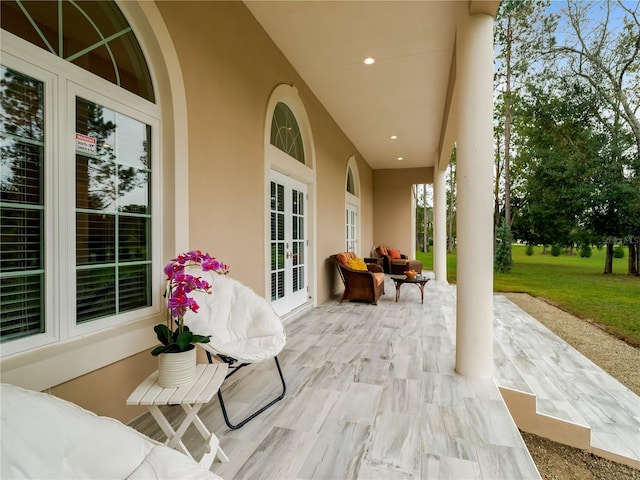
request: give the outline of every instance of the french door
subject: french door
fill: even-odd
[[[358,207],[350,203],[347,203],[346,210],[346,251],[350,251],[359,255],[358,234]]]
[[[271,228],[270,247],[270,267],[271,299],[272,305],[276,313],[282,317],[308,301],[308,274],[307,207],[307,190],[306,185],[272,170],[270,186],[270,224]]]

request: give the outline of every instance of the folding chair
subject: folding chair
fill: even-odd
[[[277,356],[282,350],[286,342],[286,336],[283,324],[270,305],[264,298],[256,294],[253,290],[230,277],[212,272],[204,272],[198,267],[188,267],[188,273],[201,277],[212,285],[212,293],[193,292],[189,295],[195,299],[200,307],[197,313],[188,311],[184,319],[190,330],[201,335],[211,335],[210,342],[197,344],[206,351],[209,362],[212,363],[214,355],[229,365],[228,378],[245,366],[274,359],[282,385],[282,393],[274,399],[258,409],[236,424],[231,423],[224,401],[221,389],[217,392],[225,422],[230,429],[238,429],[276,403],[285,397],[286,389],[285,380]]]

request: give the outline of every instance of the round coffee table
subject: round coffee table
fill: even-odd
[[[411,279],[404,275],[391,275],[391,279],[395,282],[396,296],[396,301],[397,303],[400,295],[400,288],[404,283],[414,284],[418,286],[420,290],[421,294],[421,302],[423,305],[424,297],[424,286],[430,279],[424,276],[416,276],[415,278]]]

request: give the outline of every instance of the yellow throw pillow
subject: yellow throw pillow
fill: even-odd
[[[367,267],[363,259],[359,258],[354,258],[356,259],[349,259],[348,262],[348,267],[349,267],[355,270],[367,270]]]

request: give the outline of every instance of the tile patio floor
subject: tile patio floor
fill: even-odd
[[[230,463],[214,463],[210,470],[226,479],[398,479],[421,478],[536,479],[540,477],[494,380],[471,380],[454,372],[455,352],[455,287],[430,280],[425,289],[425,303],[421,306],[419,290],[411,285],[402,286],[400,301],[396,304],[393,283],[387,278],[386,293],[376,305],[330,301],[286,324],[288,344],[279,357],[288,386],[286,398],[239,430],[231,431],[224,423],[217,398],[201,410],[200,417],[217,434]],[[524,379],[543,378],[536,374],[546,369],[552,382],[567,384],[569,396],[564,400],[552,389],[542,395],[541,403],[554,414],[577,402],[575,396],[585,396],[594,401],[573,419],[588,423],[586,411],[593,411],[600,425],[613,424],[620,428],[592,435],[604,447],[614,443],[616,451],[633,455],[640,453],[640,418],[622,412],[638,406],[638,398],[620,385],[604,386],[605,374],[586,359],[563,360],[564,352],[572,350],[556,337],[505,298],[497,296],[495,302],[496,381],[502,381],[501,388],[530,388]],[[273,362],[249,367],[225,382],[223,390],[232,422],[264,398],[276,396],[279,384]],[[158,440],[165,440],[149,413],[132,422],[132,426]],[[603,386],[597,390],[559,380],[559,375],[577,376],[578,369]],[[183,438],[197,459],[202,451],[199,434],[195,430]],[[533,346],[546,366],[535,369],[526,351]],[[177,420],[183,412],[179,407],[166,407],[166,415]],[[525,326],[534,332],[528,342],[521,342]]]

